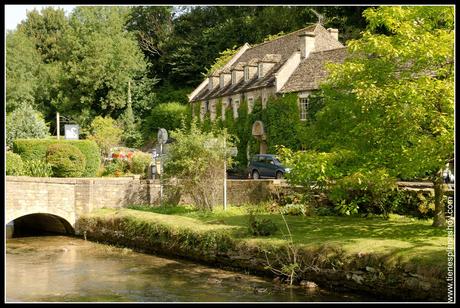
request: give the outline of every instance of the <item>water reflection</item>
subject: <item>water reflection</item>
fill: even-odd
[[[211,268],[183,260],[172,260],[134,252],[128,249],[116,248],[75,238],[62,236],[9,238],[6,248],[6,301],[12,302],[184,302],[287,302],[336,301],[362,301],[367,299],[356,295],[332,293],[321,290],[311,293],[299,287],[285,288],[261,277]]]

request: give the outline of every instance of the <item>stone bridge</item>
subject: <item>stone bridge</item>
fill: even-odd
[[[159,198],[159,184],[153,180],[142,180],[131,177],[117,178],[56,178],[22,177],[6,176],[6,196],[5,223],[10,225],[14,221],[15,226],[21,223],[26,223],[46,231],[55,231],[63,233],[73,233],[73,228],[80,215],[104,207],[118,208],[131,204],[153,204]]]

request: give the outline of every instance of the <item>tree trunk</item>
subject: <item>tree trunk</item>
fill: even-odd
[[[443,199],[445,188],[445,186],[442,175],[442,170],[437,173],[437,174],[433,182],[434,186],[435,198],[435,210],[433,222],[432,226],[437,227],[446,227],[445,210]]]

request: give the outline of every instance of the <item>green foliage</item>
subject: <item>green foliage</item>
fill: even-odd
[[[231,60],[231,59],[238,51],[240,49],[239,46],[234,45],[232,48],[229,48],[220,52],[218,56],[215,60],[211,67],[207,68],[206,71],[205,75],[208,76],[224,66],[227,62]]]
[[[390,198],[396,189],[396,179],[392,178],[386,170],[377,170],[362,172],[357,172],[339,179],[333,185],[328,194],[330,200],[337,205],[339,212],[347,215],[360,213],[367,214],[378,214],[387,217],[393,210],[395,206]]]
[[[39,11],[35,9],[27,12],[27,17],[18,27],[18,31],[24,33],[32,39],[44,63],[49,63],[60,59],[62,55],[62,41],[65,34],[69,27],[69,23],[62,8],[45,7]]]
[[[102,156],[106,156],[110,153],[110,148],[115,146],[120,145],[121,141],[122,133],[122,129],[118,127],[116,121],[109,117],[105,117],[97,116],[92,122],[90,128],[90,134],[88,137],[89,140],[93,140],[99,146]]]
[[[24,162],[24,171],[25,175],[33,177],[51,177],[53,174],[52,165],[43,160],[29,160]]]
[[[252,211],[250,211],[249,214],[249,222],[248,220],[249,230],[250,234],[257,236],[267,236],[271,235],[278,230],[278,228],[276,224],[271,220],[267,218],[261,218],[263,219],[258,218],[254,215]]]
[[[221,195],[220,190],[223,173],[224,158],[227,160],[227,166],[231,167],[232,161],[230,155],[225,158],[223,145],[225,139],[227,148],[231,147],[232,143],[228,134],[224,131],[215,130],[212,132],[204,132],[200,130],[195,122],[191,122],[190,130],[184,127],[171,132],[171,136],[176,141],[170,145],[168,155],[164,167],[164,175],[166,179],[170,179],[175,178],[180,179],[182,191],[192,196],[195,206],[204,210],[212,210],[217,203]]]
[[[37,90],[39,82],[38,78],[40,66],[40,57],[34,45],[33,41],[22,32],[18,31],[14,32],[7,32],[6,39],[6,112],[10,112],[21,107],[31,107],[36,108],[36,104],[35,93]]]
[[[146,64],[141,51],[133,34],[125,30],[125,24],[128,18],[129,8],[118,6],[79,6],[74,9],[69,19],[70,27],[64,38],[66,60],[63,64],[64,71],[69,72],[62,78],[59,107],[63,113],[80,117],[74,112],[84,110],[99,110],[106,114],[116,118],[116,113],[126,108],[126,97],[129,80],[135,79],[134,77],[142,75],[146,68]]]
[[[306,204],[297,203],[297,204],[289,203],[291,204],[287,204],[280,209],[280,213],[284,215],[301,216],[311,216],[315,213],[312,207]]]
[[[99,148],[95,142],[90,140],[67,140],[45,139],[16,139],[13,144],[13,151],[21,156],[24,161],[35,160],[46,160],[46,154],[48,146],[52,144],[69,144],[78,148],[85,156],[86,163],[85,172],[81,175],[84,177],[91,177],[95,176],[99,167],[101,161]]]
[[[176,129],[181,127],[181,121],[187,117],[187,106],[176,102],[171,102],[159,104],[152,109],[150,114],[147,118],[144,125],[144,136],[155,136],[159,128],[165,128],[168,132]]]
[[[146,176],[148,167],[152,161],[152,157],[151,154],[147,153],[139,152],[135,152],[133,156],[129,162],[129,169],[131,173],[136,174],[140,174],[144,176]]]
[[[454,136],[454,18],[453,7],[443,6],[419,7],[384,6],[374,9],[368,9],[364,13],[369,26],[360,39],[349,42],[350,57],[345,63],[330,65],[329,79],[321,86],[324,102],[324,108],[316,114],[315,120],[311,128],[312,143],[316,149],[329,152],[335,152],[339,149],[345,149],[354,153],[360,159],[349,165],[347,175],[362,170],[386,169],[390,176],[407,179],[429,176],[435,185],[438,202],[442,199],[439,195],[442,191],[442,180],[439,172],[453,156]],[[444,225],[441,203],[437,202],[436,208],[440,211],[435,220],[434,225]]]
[[[57,177],[78,177],[82,175],[85,170],[86,159],[82,152],[76,147],[72,145],[63,143],[52,144],[48,146],[46,154],[46,160],[51,166],[53,171],[53,175]]]
[[[263,39],[263,43],[271,41],[287,34],[282,31],[276,34],[270,34]]]
[[[20,156],[20,155],[14,153],[10,151],[6,151],[6,165],[5,167],[6,175],[15,176],[19,176],[24,175],[24,167],[23,162]]]
[[[104,176],[113,176],[118,177],[124,175],[129,170],[129,166],[127,161],[122,159],[112,159],[109,163],[104,166],[104,170],[102,174]]]
[[[45,122],[42,115],[37,111],[28,105],[15,109],[12,113],[7,114],[6,119],[6,146],[12,147],[15,139],[24,138],[45,138],[49,136],[49,128]]]

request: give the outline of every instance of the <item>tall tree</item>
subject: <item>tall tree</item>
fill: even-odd
[[[87,124],[96,115],[118,117],[126,107],[127,99],[126,93],[129,80],[143,75],[146,68],[146,62],[133,34],[125,30],[125,26],[130,8],[124,7],[99,7],[77,7],[70,16],[70,28],[65,37],[65,49],[62,60],[63,68],[63,74],[61,78],[61,88],[59,93],[53,101],[54,106],[59,110],[73,116],[78,122]]]
[[[6,111],[10,112],[20,107],[29,106],[36,107],[36,102],[35,95],[38,88],[39,80],[39,73],[41,62],[40,55],[36,50],[33,41],[21,31],[9,31],[6,36]]]
[[[61,49],[63,37],[69,26],[68,22],[63,9],[57,9],[50,7],[46,7],[39,12],[39,11],[35,9],[27,13],[27,18],[18,25],[18,30],[23,32],[34,41],[37,50],[41,55],[44,62],[47,63],[59,60],[60,56],[62,53]]]
[[[331,65],[331,73],[326,83],[321,87],[324,106],[316,115],[316,119],[312,125],[311,137],[313,148],[330,152],[341,150],[351,151],[358,159],[348,166],[349,173],[361,170],[386,169],[391,176],[402,178],[428,177],[434,182],[435,196],[435,211],[434,226],[441,226],[445,224],[443,199],[443,186],[442,171],[448,161],[453,158],[454,130],[454,8],[443,6],[426,6],[412,7],[387,6],[367,10],[363,13],[369,25],[362,38],[349,42],[350,58],[343,64]]]

